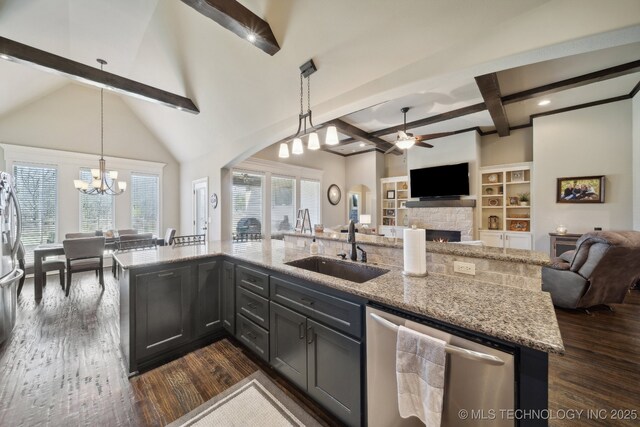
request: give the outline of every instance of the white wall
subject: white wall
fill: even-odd
[[[273,145],[253,155],[253,157],[285,164],[317,169],[324,171],[321,190],[322,214],[322,223],[329,227],[333,225],[344,224],[346,221],[346,212],[347,208],[346,199],[347,188],[345,184],[345,170],[346,158],[320,150],[316,151],[305,150],[302,155],[293,155],[292,153],[288,159],[282,159],[278,157],[279,145]],[[329,186],[336,183],[342,192],[342,198],[339,204],[335,206],[330,204],[326,196]]]
[[[486,135],[481,137],[481,166],[489,166],[514,163],[531,162],[533,159],[533,127],[528,127],[511,131],[510,135],[506,137],[499,137],[497,133]]]
[[[633,229],[640,231],[640,95],[638,93],[632,100],[632,127],[633,149],[632,163],[633,175],[633,214],[634,218],[633,223]]]
[[[463,133],[433,140],[428,142],[434,146],[433,148],[427,148],[415,147],[408,150],[407,159],[408,170],[428,167],[469,162],[470,196],[475,197],[477,190],[477,181],[478,169],[480,162],[480,137],[478,133],[474,131]]]
[[[34,102],[0,117],[0,142],[18,145],[92,154],[93,163],[84,165],[91,167],[97,164],[100,148],[100,93],[97,89],[75,84],[70,84]],[[180,217],[180,207],[176,200],[179,189],[179,164],[160,141],[141,123],[126,104],[117,96],[105,90],[104,115],[104,125],[105,155],[120,158],[159,162],[166,164],[161,192],[161,196],[164,201],[161,218],[161,232],[168,227],[178,228]],[[126,193],[117,198],[123,202],[116,202],[116,214],[117,228],[129,228],[129,197]],[[77,231],[79,224],[65,214],[66,210],[73,211],[77,215],[77,210],[62,202],[59,208],[60,221],[71,221],[59,230],[65,232]],[[77,178],[77,171],[70,176],[59,175],[60,185],[68,183],[69,187],[61,187],[61,195],[68,190],[77,200],[77,192],[73,187],[72,179]]]
[[[604,229],[630,229],[632,225],[632,181],[631,100],[617,102],[548,116],[535,118],[533,126],[533,147],[534,169],[532,188],[532,202],[535,242],[535,249],[545,251],[549,248],[549,232],[553,232],[560,223],[568,227],[569,232],[586,232],[600,226]],[[556,204],[556,191],[557,177],[606,175],[605,204]]]

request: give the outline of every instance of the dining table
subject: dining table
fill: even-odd
[[[65,254],[64,248],[62,243],[49,243],[47,244],[42,244],[35,247],[33,251],[34,257],[34,299],[37,301],[41,301],[43,294],[43,275],[42,266],[43,260],[47,257],[63,255]],[[118,242],[117,238],[108,238],[105,242],[105,251],[115,251],[118,246]]]

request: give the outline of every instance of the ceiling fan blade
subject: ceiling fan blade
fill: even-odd
[[[430,144],[424,142],[416,141],[415,144],[415,146],[427,148],[433,148],[434,146]]]
[[[433,139],[448,136],[455,134],[455,132],[443,132],[439,133],[435,133],[416,136],[415,137],[417,141],[421,141]]]

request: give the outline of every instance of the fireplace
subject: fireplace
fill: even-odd
[[[426,229],[426,241],[445,242],[461,242],[461,231],[447,230],[438,230]]]

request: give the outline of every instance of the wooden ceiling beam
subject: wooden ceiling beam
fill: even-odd
[[[490,73],[480,76],[476,76],[475,79],[477,85],[485,102],[485,104],[493,121],[499,136],[502,137],[510,135],[510,126],[504,106],[502,102],[498,79],[496,73]]]
[[[0,36],[0,58],[13,62],[29,65],[88,84],[130,96],[192,113],[198,114],[199,110],[191,99],[178,95],[89,66],[9,39]]]
[[[259,17],[237,1],[235,0],[183,0],[181,1],[194,9],[240,37],[250,42],[260,49],[272,56],[281,49],[268,23]]]
[[[570,89],[634,73],[640,72],[640,59],[632,62],[627,63],[590,73],[541,86],[512,94],[503,96],[502,103],[506,105]]]
[[[486,110],[487,108],[484,102],[476,104],[440,114],[417,120],[412,122],[408,122],[406,126],[407,130],[429,125],[440,122]],[[403,126],[401,123],[400,125],[387,128],[372,132],[369,135],[373,137],[378,137],[398,132],[399,130],[403,130]]]
[[[372,143],[379,149],[384,152],[385,152],[394,146],[394,144],[377,137],[373,136],[365,131],[342,120],[338,119],[334,119],[323,124],[324,127],[334,125],[340,134],[346,135],[358,141]]]

